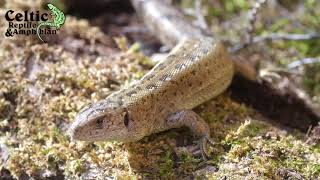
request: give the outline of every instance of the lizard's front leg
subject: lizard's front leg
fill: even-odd
[[[168,128],[168,129],[173,128],[179,128],[184,126],[188,127],[195,136],[200,137],[199,144],[203,159],[207,160],[208,155],[207,150],[207,143],[208,143],[213,146],[214,144],[212,140],[210,138],[210,129],[208,125],[201,117],[191,110],[182,110],[170,115],[169,115],[166,121]]]

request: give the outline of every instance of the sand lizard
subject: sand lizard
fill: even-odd
[[[129,87],[113,93],[105,99],[90,105],[86,107],[76,116],[75,121],[71,126],[70,131],[72,138],[76,140],[93,141],[114,141],[131,142],[139,140],[148,135],[173,128],[178,128],[184,126],[189,127],[194,135],[200,138],[200,145],[202,156],[206,159],[207,155],[206,146],[208,142],[212,144],[210,138],[210,129],[207,123],[191,109],[223,92],[230,85],[234,72],[233,62],[229,58],[228,54],[221,42],[216,41],[209,37],[204,36],[196,29],[192,30],[184,20],[177,16],[171,16],[172,12],[166,7],[161,7],[161,4],[153,4],[161,1],[141,1],[143,6],[137,0],[131,0],[137,9],[150,5],[149,10],[153,14],[152,6],[165,11],[170,16],[173,23],[179,22],[179,29],[174,29],[169,23],[168,18],[159,17],[158,14],[152,15],[145,14],[144,18],[148,19],[152,22],[160,22],[151,19],[154,17],[159,18],[161,22],[164,18],[164,24],[168,25],[164,33],[168,33],[175,32],[176,36],[173,34],[162,36],[159,38],[171,45],[179,41],[181,42],[169,53],[167,57],[160,62],[140,80]],[[187,31],[183,32],[186,25],[190,29]],[[148,27],[160,27],[152,24]]]
[[[72,137],[77,140],[92,141],[104,140],[129,142],[136,141],[150,134],[173,128],[178,128],[184,126],[189,127],[194,134],[201,138],[201,149],[205,148],[207,142],[210,141],[210,130],[208,124],[191,109],[208,100],[218,95],[228,87],[232,79],[234,73],[233,64],[222,44],[209,38],[202,38],[201,40],[197,39],[183,41],[173,49],[166,59],[159,63],[138,82],[126,88],[112,94],[105,99],[90,105],[80,112],[76,118],[70,129]],[[205,149],[201,152],[205,153]]]

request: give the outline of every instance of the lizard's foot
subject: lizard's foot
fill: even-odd
[[[213,146],[214,148],[215,144],[210,138],[207,134],[206,136],[204,136],[199,140],[199,144],[201,153],[203,160],[207,161],[209,156],[208,153],[208,145],[207,147],[208,143],[212,148]]]
[[[187,149],[189,149],[189,153],[190,153],[195,157],[202,157],[203,160],[206,161],[209,159],[208,146],[214,147],[217,144],[213,142],[213,140],[208,136],[203,136],[196,142],[198,143],[197,146],[191,146],[191,147]]]
[[[199,141],[199,145],[201,154],[204,160],[208,160],[208,149],[207,144],[209,143],[213,147],[215,143],[210,139],[210,129],[208,124],[199,116],[194,112],[190,110],[182,110],[175,113],[174,113],[167,118],[167,128],[175,128],[185,126],[189,127],[192,133],[197,137],[201,137]]]

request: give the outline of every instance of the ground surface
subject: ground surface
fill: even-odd
[[[69,15],[65,24],[58,34],[47,39],[48,44],[43,44],[34,36],[9,39],[1,36],[0,53],[0,177],[24,179],[32,178],[101,179],[108,177],[117,177],[121,179],[145,177],[171,179],[183,178],[188,179],[197,178],[228,179],[255,178],[268,179],[317,179],[320,175],[320,159],[319,130],[315,129],[307,135],[297,130],[282,126],[262,116],[253,109],[231,99],[232,89],[228,91],[214,100],[208,102],[195,109],[210,125],[213,139],[217,142],[217,147],[211,150],[211,160],[205,163],[187,153],[187,149],[194,144],[193,138],[187,129],[177,129],[153,135],[135,143],[127,143],[99,142],[95,143],[71,142],[67,134],[67,129],[78,111],[88,103],[107,97],[110,93],[128,85],[130,81],[138,79],[154,65],[148,56],[158,49],[159,43],[148,35],[143,36],[144,31],[139,31],[138,35],[128,36],[129,41],[122,37],[120,31],[131,32],[133,27],[123,30],[123,24],[104,26],[106,30],[91,26],[88,20]],[[264,57],[285,64],[299,57],[320,55],[320,50],[313,47],[320,42],[285,43],[281,42],[275,45],[262,44],[260,48],[252,49],[250,58]],[[215,11],[215,17],[211,21],[220,23],[222,28],[212,27],[216,34],[234,25],[227,20],[247,9],[247,4],[237,4],[230,0],[231,4],[217,4],[229,12],[231,17],[209,8],[205,12]],[[307,67],[313,70],[301,79],[305,79],[302,84],[311,95],[316,103],[319,98],[319,74],[316,65]],[[8,1],[1,5],[0,14],[5,13],[8,8],[27,8],[41,6],[32,2],[31,1]],[[289,23],[280,18],[272,27],[273,32],[281,28],[285,31]],[[136,36],[141,37],[141,33],[144,38],[149,39],[147,45],[134,43]],[[101,27],[104,22],[102,16],[89,21]],[[129,15],[116,16],[124,22]],[[309,17],[299,17],[308,19],[305,23],[316,21]],[[309,0],[310,7],[320,5]],[[188,7],[188,1],[183,1],[182,7]],[[137,27],[136,19],[129,21]],[[226,31],[225,38],[234,32]],[[0,21],[2,27],[7,22]],[[267,49],[267,53],[258,50]],[[260,29],[265,28],[260,24]]]

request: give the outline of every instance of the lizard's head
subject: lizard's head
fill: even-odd
[[[69,130],[72,139],[78,140],[89,141],[100,141],[104,140],[109,141],[130,141],[130,138],[133,138],[130,132],[134,124],[130,121],[129,112],[117,102],[107,101],[106,100],[97,102],[86,107],[76,116],[75,120],[71,126]]]
[[[54,9],[55,7],[55,6],[49,3],[48,5],[47,5],[50,10]]]

